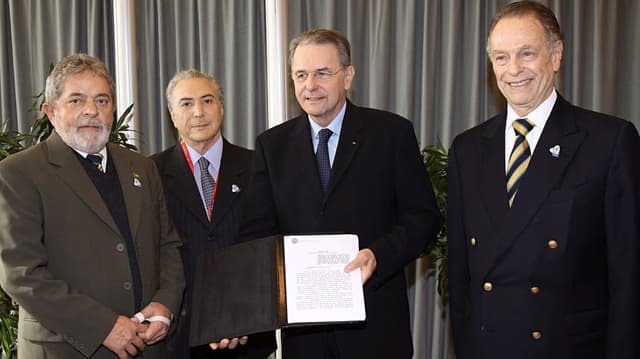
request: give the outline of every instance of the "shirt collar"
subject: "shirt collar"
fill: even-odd
[[[335,135],[335,138],[339,138],[340,133],[346,110],[346,100],[340,112],[336,116],[329,124],[326,128],[330,129]],[[313,138],[317,138],[319,131],[324,128],[315,123],[308,114],[308,120],[310,124]]]
[[[545,100],[536,108],[525,117],[528,121],[535,125],[534,130],[538,131],[542,131],[548,119],[558,97],[555,87],[550,96]],[[516,119],[523,118],[516,113],[512,106],[508,103],[507,108],[506,125],[505,127],[507,131],[513,132],[512,124]]]
[[[187,148],[192,162],[193,168],[197,168],[200,157],[205,157],[213,167],[216,175],[220,167],[223,148],[223,141],[221,135],[220,138],[202,155],[192,148],[185,142]]]

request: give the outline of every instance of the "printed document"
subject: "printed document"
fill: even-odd
[[[285,273],[287,305],[287,320],[289,324],[321,322],[349,322],[364,321],[366,317],[360,269],[349,273],[344,272],[345,265],[354,259],[359,250],[358,236],[350,234],[339,235],[298,235],[284,236],[284,251]]]

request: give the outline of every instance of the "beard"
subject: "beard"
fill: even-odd
[[[98,152],[104,148],[109,140],[110,130],[110,126],[97,119],[84,119],[72,125],[64,125],[60,128],[56,128],[56,131],[67,145],[75,149],[89,154]],[[95,127],[91,129],[81,128],[87,126]]]

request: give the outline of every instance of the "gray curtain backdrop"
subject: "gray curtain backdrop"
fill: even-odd
[[[146,154],[158,152],[176,143],[177,135],[171,123],[164,94],[167,84],[176,71],[193,68],[209,73],[219,79],[225,92],[225,108],[223,128],[224,136],[236,144],[252,148],[255,137],[266,127],[266,89],[265,10],[263,0],[217,0],[213,1],[199,0],[141,0],[135,2],[138,62],[138,87],[139,91],[138,122],[142,140],[141,151]]]
[[[114,68],[114,51],[112,5],[111,0],[67,0],[61,1],[39,0],[1,0],[0,5],[0,88],[0,122],[5,121],[11,129],[28,132],[38,114],[29,111],[34,96],[44,89],[50,65],[56,63],[63,57],[75,52],[85,52],[103,59],[110,69]]]
[[[498,92],[485,52],[487,31],[492,16],[505,0],[288,0],[288,37],[315,27],[330,27],[345,33],[351,42],[356,75],[350,98],[357,104],[397,112],[412,121],[421,146],[434,144],[439,137],[447,147],[455,135],[483,121],[504,109],[504,101]],[[177,139],[167,111],[164,90],[174,71],[194,67],[220,78],[225,91],[225,113],[224,136],[236,144],[252,148],[256,136],[266,128],[265,6],[263,0],[135,0],[138,99],[136,120],[141,132],[143,154],[155,153],[176,143]],[[33,122],[34,114],[28,112],[33,96],[42,91],[49,64],[72,52],[87,52],[103,59],[113,69],[113,24],[112,3],[108,0],[0,0],[0,119],[8,122],[10,128],[26,132]],[[565,34],[564,62],[556,84],[561,94],[571,102],[587,108],[620,116],[640,125],[640,26],[640,2],[633,0],[542,0],[555,11]],[[451,358],[447,312],[435,294],[433,266],[425,259],[419,259],[407,269],[413,324],[415,358]],[[295,98],[289,89],[290,118],[298,112]]]

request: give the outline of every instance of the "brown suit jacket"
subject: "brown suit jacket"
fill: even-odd
[[[131,316],[135,314],[130,266],[124,240],[103,200],[73,151],[54,133],[46,141],[0,162],[0,282],[5,290],[20,306],[18,354],[22,358],[117,358],[101,344],[113,326],[118,315]],[[177,313],[184,286],[183,270],[178,248],[181,242],[169,219],[163,196],[161,181],[153,162],[135,153],[110,144],[107,148],[118,172],[142,279],[143,306],[153,301],[166,305],[173,313]],[[145,349],[145,359],[165,357],[164,342]]]

